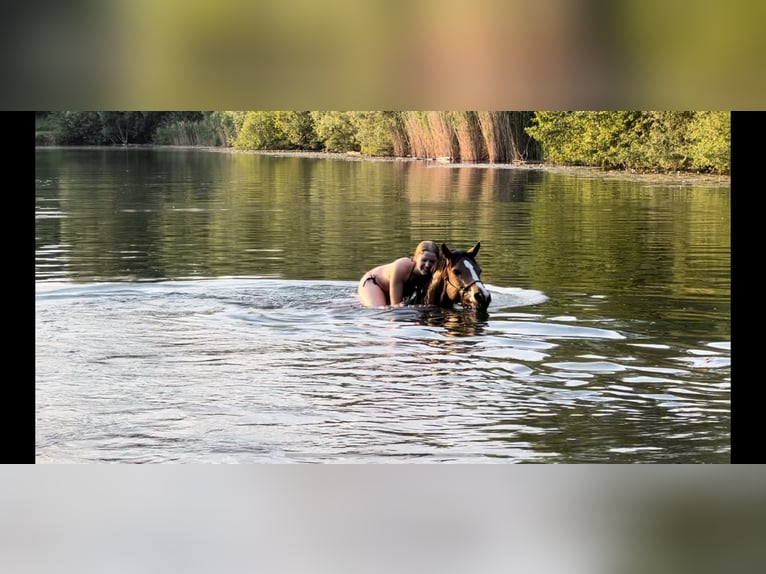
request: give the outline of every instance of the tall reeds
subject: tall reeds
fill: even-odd
[[[458,152],[457,156],[460,161],[473,162],[487,161],[488,156],[484,139],[479,121],[478,113],[474,111],[461,111],[459,112],[452,112],[450,116],[452,120],[458,144]]]
[[[540,146],[526,134],[525,128],[531,125],[535,112],[521,111],[488,111],[479,113],[479,121],[484,135],[490,163],[504,163],[540,160],[542,156]]]
[[[205,146],[211,147],[227,145],[227,141],[224,127],[211,122],[179,120],[170,124],[166,124],[157,128],[154,137],[154,141],[160,145]]]
[[[449,112],[431,111],[409,111],[402,113],[404,125],[410,145],[410,152],[413,157],[428,158],[455,158],[459,156],[458,144],[453,124],[449,117]]]
[[[430,132],[425,112],[406,111],[402,113],[403,127],[408,139],[410,154],[414,157],[429,157],[430,153]]]
[[[506,163],[541,159],[541,151],[535,142],[525,133],[525,128],[530,125],[534,116],[533,112],[487,111],[408,111],[402,113],[402,125],[408,139],[410,156],[424,158],[448,158],[452,161]]]
[[[410,144],[404,119],[401,113],[392,113],[393,118],[391,130],[391,136],[393,147],[395,157],[405,157],[410,155]]]

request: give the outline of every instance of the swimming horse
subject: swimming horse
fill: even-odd
[[[464,307],[485,311],[491,302],[491,295],[480,278],[482,270],[476,259],[481,243],[477,242],[470,250],[450,250],[444,242],[441,246],[441,257],[430,283],[425,293],[423,303],[427,305],[433,305],[445,308],[453,308],[456,303],[460,303]]]

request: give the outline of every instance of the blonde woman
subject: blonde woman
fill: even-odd
[[[359,283],[358,290],[358,295],[363,305],[369,307],[400,306],[413,303],[422,303],[426,289],[441,257],[439,247],[432,241],[423,241],[417,246],[413,257],[402,257],[392,262],[378,266],[364,274]]]

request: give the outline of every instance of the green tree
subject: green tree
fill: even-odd
[[[275,128],[283,135],[291,149],[316,150],[320,148],[320,143],[314,128],[314,123],[310,111],[278,111],[274,113],[274,120]]]
[[[220,123],[222,129],[227,135],[227,144],[234,147],[242,128],[247,112],[243,111],[222,111],[217,119]]]
[[[103,144],[102,123],[98,112],[57,111],[50,114],[49,121],[53,131],[56,143],[63,145],[98,145]]]
[[[611,168],[663,171],[684,170],[713,170],[719,173],[728,173],[730,169],[729,153],[730,137],[729,115],[721,112],[657,111],[577,111],[571,112],[541,111],[535,113],[533,125],[527,128],[527,133],[542,145],[545,159],[553,163],[596,166]]]
[[[694,169],[707,170],[717,173],[726,173],[730,172],[731,150],[731,117],[729,112],[721,111],[702,111],[696,113],[694,119],[690,124],[688,132],[689,138],[689,154],[691,158],[691,164]]]
[[[119,144],[147,144],[153,142],[156,130],[167,123],[179,121],[194,122],[200,121],[203,117],[202,112],[167,112],[145,111],[105,111],[99,113],[104,141]]]
[[[99,112],[99,116],[102,126],[102,133],[106,141],[123,144],[135,143],[139,131],[143,129],[140,119],[136,117],[137,112]]]
[[[535,114],[536,125],[527,129],[527,133],[541,142],[546,159],[555,163],[599,166],[605,168],[630,168],[638,155],[630,135],[639,117],[635,112],[583,111],[574,112],[539,112]]]
[[[688,154],[687,132],[689,124],[693,117],[693,112],[648,111],[641,114],[644,128],[640,133],[632,134],[635,146],[640,150],[644,165],[638,167],[656,168],[662,171],[687,170],[692,166]]]
[[[394,136],[397,132],[398,126],[397,112],[387,111],[358,111],[350,113],[352,123],[356,129],[356,137],[361,153],[376,156],[390,156],[394,154]]]
[[[288,149],[289,139],[276,122],[276,112],[266,111],[250,111],[245,113],[242,125],[234,142],[234,147],[238,149],[250,149],[254,150],[273,149]]]
[[[357,128],[353,113],[344,111],[312,111],[311,116],[314,122],[314,127],[319,141],[323,143],[325,150],[332,152],[339,152],[360,151],[361,148],[357,133]]]

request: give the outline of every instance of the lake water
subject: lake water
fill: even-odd
[[[730,184],[635,181],[508,166],[460,166],[427,161],[369,161],[356,158],[277,156],[177,149],[36,149],[36,462],[477,463],[724,463],[730,461],[731,322],[730,317]],[[365,309],[354,293],[358,279],[370,267],[409,254],[423,238],[466,249],[481,240],[479,260],[493,299],[487,314],[419,308]]]

